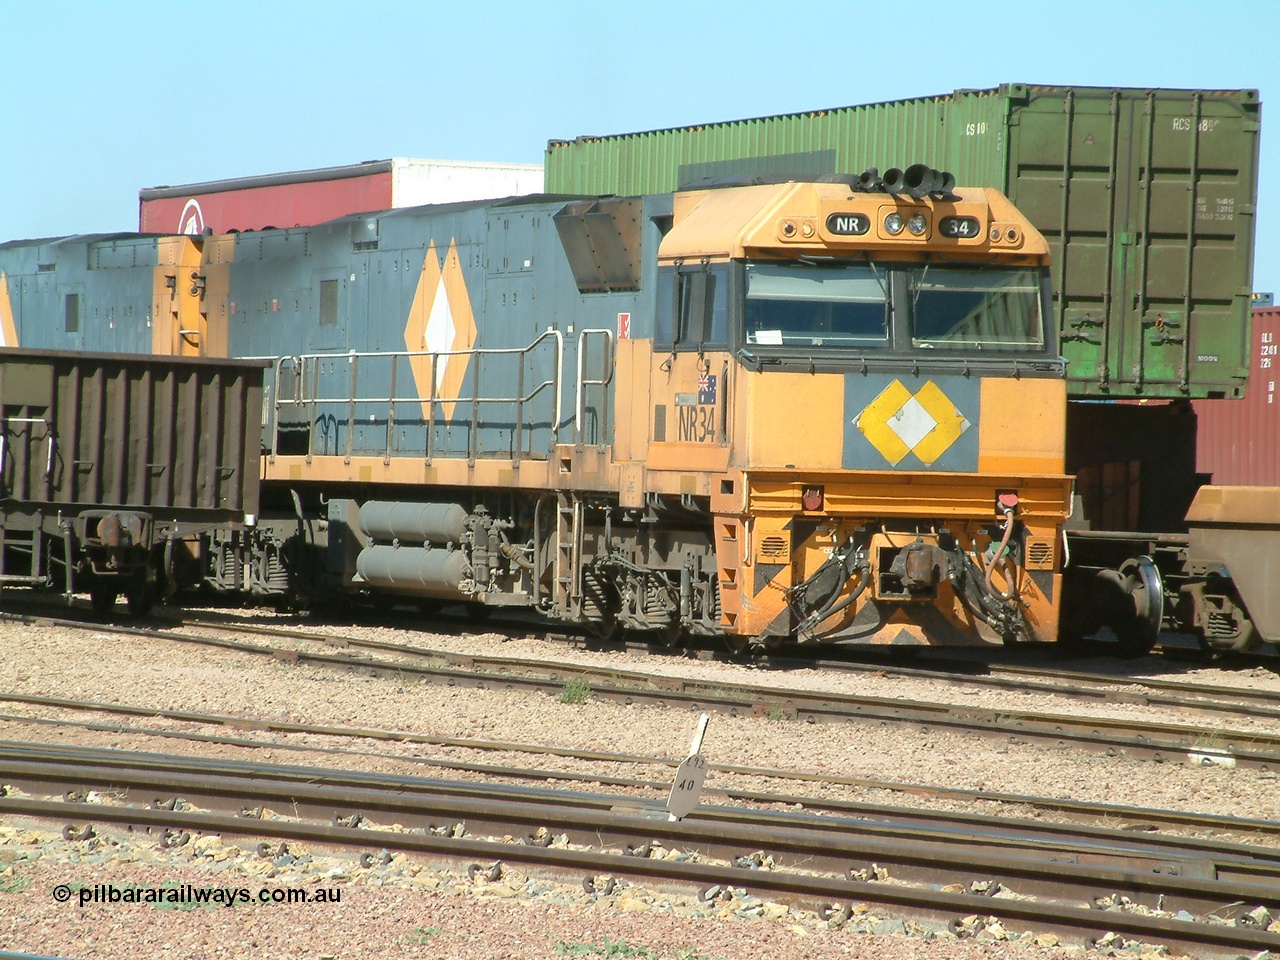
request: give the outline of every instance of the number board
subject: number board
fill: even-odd
[[[938,223],[938,229],[941,236],[956,239],[976,238],[982,234],[982,226],[977,218],[969,216],[948,216],[940,219]]]
[[[828,231],[834,235],[847,236],[858,236],[866,234],[870,228],[870,219],[867,215],[860,213],[832,213],[827,217],[826,224]]]

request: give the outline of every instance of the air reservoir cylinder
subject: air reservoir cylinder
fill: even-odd
[[[433,544],[460,543],[466,528],[467,511],[459,504],[368,501],[361,506],[359,512],[359,525],[362,532],[371,540],[379,542],[397,541],[403,544]]]
[[[453,549],[382,545],[373,545],[359,552],[356,567],[358,577],[371,586],[410,594],[449,598],[461,598],[465,596],[461,588],[462,581],[468,578],[469,572],[465,554],[462,550]]]

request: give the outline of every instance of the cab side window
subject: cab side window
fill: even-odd
[[[660,270],[658,289],[658,315],[655,330],[655,350],[668,348],[674,351],[726,350],[728,341],[728,271],[726,265],[712,265],[699,263]]]

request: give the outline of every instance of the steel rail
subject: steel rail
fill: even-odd
[[[1042,694],[1085,701],[1157,706],[1264,719],[1280,719],[1280,692],[1215,684],[1106,674],[999,662],[1004,651],[974,651],[984,656],[982,660],[940,655],[928,648],[913,649],[913,662],[928,661],[930,667],[884,661],[884,655],[896,652],[858,648],[854,650],[830,645],[819,648],[797,648],[786,653],[764,653],[750,661],[761,666],[790,670],[800,668],[876,674]],[[324,634],[287,628],[230,623],[226,619],[187,612],[174,625],[198,626],[218,631],[325,643],[329,646],[380,650],[463,663],[522,668],[529,666],[528,660],[461,653],[392,642]],[[664,653],[681,659],[691,655],[740,663],[742,657],[710,647],[671,648],[644,641],[600,641],[584,635],[547,632],[544,639],[557,640],[587,649],[605,648]],[[165,634],[154,629],[61,618],[41,618],[54,625],[165,638]],[[487,621],[486,632],[501,631],[513,636],[530,636],[529,625],[514,627]],[[0,614],[0,619],[31,620],[30,615]],[[636,671],[601,669],[608,674],[639,675]],[[421,620],[404,620],[405,627],[421,628]],[[1114,688],[1144,687],[1152,693]]]
[[[784,770],[747,765],[710,762],[709,770],[740,776],[902,793],[914,796],[1032,808],[1104,823],[1120,821],[1134,829],[1150,829],[1162,824],[1177,828],[1280,837],[1280,821],[1157,809],[940,786]],[[253,719],[235,716],[0,692],[0,702],[18,702],[67,710],[170,719],[177,721],[249,731],[305,734],[346,739],[364,739],[462,748],[467,750],[553,756],[576,760],[659,766],[675,769],[676,761],[666,758],[503,741],[492,741],[428,735],[408,731]],[[438,763],[427,758],[352,751],[309,745],[293,745],[236,738],[215,738],[183,731],[150,730],[149,735],[277,749],[377,757],[419,763]],[[546,779],[546,771],[519,771],[476,764],[460,766],[482,772],[505,770],[509,775]],[[597,782],[616,782],[616,778],[554,770],[551,774],[555,779],[581,779]],[[815,808],[843,802],[821,798],[789,798],[783,802],[810,802]],[[43,718],[1,717],[19,722],[52,723],[65,722]],[[751,791],[733,790],[725,794],[749,799]],[[100,725],[102,730],[120,732],[120,725]]]
[[[1199,682],[1123,676],[1047,667],[1009,664],[991,660],[981,662],[938,656],[924,658],[914,657],[912,665],[830,657],[816,650],[814,657],[798,657],[794,655],[768,655],[760,659],[762,663],[784,669],[806,668],[858,673],[880,674],[907,679],[937,680],[958,685],[986,686],[1004,690],[1023,691],[1097,702],[1159,706],[1253,717],[1280,719],[1280,691],[1254,689]],[[1115,689],[1119,687],[1139,687],[1154,692]],[[1206,699],[1214,697],[1229,698],[1247,702],[1234,704],[1227,699]],[[918,666],[923,658],[932,666]]]
[[[1280,935],[1253,928],[1182,920],[1033,900],[989,897],[808,874],[713,865],[480,840],[272,820],[259,820],[158,809],[94,806],[92,822],[176,832],[187,830],[246,837],[259,837],[368,850],[372,846],[456,862],[492,860],[576,876],[609,874],[667,885],[743,889],[822,910],[833,902],[860,901],[957,924],[960,918],[977,914],[1032,928],[1088,935],[1091,941],[1108,933],[1191,951],[1197,956],[1280,950]],[[69,807],[66,803],[0,797],[0,815],[65,820]]]
[[[1280,834],[1280,824],[1273,821],[1246,820],[1140,808],[1091,805],[1029,797],[992,797],[994,802],[1058,809],[1077,817],[1069,823],[872,803],[827,797],[750,790],[712,782],[703,793],[741,803],[782,805],[858,819],[862,824],[879,820],[872,830],[882,833],[898,824],[923,823],[928,828],[955,831],[993,828],[1047,839],[1090,837],[1100,844],[1132,846],[1138,836],[1142,847],[1161,857],[1213,857],[1270,861],[1280,857],[1280,849],[1204,838],[1154,833],[1160,824],[1170,827],[1237,834]],[[636,794],[646,791],[666,792],[671,782],[559,769],[518,767],[304,745],[147,728],[80,723],[43,718],[15,718],[27,723],[74,726],[114,733],[131,733],[258,749],[282,750],[334,757],[376,757],[458,773],[471,773],[501,780],[562,781],[626,788]],[[712,809],[730,819],[763,814],[741,808],[702,806],[703,814]],[[627,804],[627,797],[615,794],[595,795],[612,804]],[[1128,828],[1092,825],[1098,820],[1126,822]],[[307,781],[316,779],[317,767],[299,767]],[[903,790],[905,785],[876,782],[877,789]],[[494,790],[492,779],[474,789],[483,792]],[[63,754],[72,747],[44,748],[44,752]],[[786,771],[772,771],[773,780],[791,777]],[[181,756],[163,755],[166,765],[181,760]],[[155,755],[125,750],[125,756],[149,757]],[[646,758],[643,762],[650,764],[671,763],[660,758]],[[558,788],[554,793],[562,802],[569,794]],[[832,823],[834,818],[819,818],[817,824]],[[369,775],[340,772],[360,778]],[[14,719],[0,714],[0,721]]]
[[[1273,882],[1262,884],[1213,879],[1213,863],[1159,861],[1115,854],[1108,862],[1082,863],[1070,856],[1065,845],[1047,849],[1027,845],[982,843],[973,838],[957,842],[871,837],[852,829],[844,836],[792,827],[737,825],[700,817],[687,823],[642,817],[639,809],[626,812],[501,797],[468,797],[425,787],[400,789],[334,788],[323,784],[221,776],[206,771],[189,773],[29,761],[0,761],[0,776],[29,790],[33,786],[55,787],[54,793],[93,791],[152,796],[152,806],[180,795],[185,801],[252,818],[273,807],[289,810],[289,818],[325,822],[390,822],[431,833],[462,823],[472,835],[566,836],[571,843],[630,851],[655,844],[728,862],[758,851],[786,869],[835,873],[886,867],[895,879],[938,884],[996,882],[1021,894],[1084,902],[1119,893],[1147,906],[1231,916],[1242,904],[1280,909],[1276,870],[1258,870],[1258,876]],[[99,804],[68,803],[68,818],[92,817]]]
[[[981,663],[984,674],[960,669],[980,665],[955,659],[956,670],[946,670],[946,658],[936,658],[936,668],[859,661],[818,656],[812,658],[767,654],[755,661],[764,666],[782,669],[806,668],[881,675],[1044,694],[1094,702],[1157,706],[1246,717],[1280,720],[1280,692],[1226,687],[1221,685],[1138,678],[1126,678],[1046,667],[1018,666],[995,663]],[[201,628],[224,632],[277,637],[343,648],[366,649],[441,660],[454,665],[491,667],[498,670],[527,669],[538,662],[521,658],[462,653],[406,643],[331,635],[288,629],[195,621]],[[676,689],[707,686],[707,681],[681,681],[673,676],[623,669],[547,661],[554,666],[595,670],[607,676],[649,681]],[[1148,693],[1111,689],[1120,686],[1142,686],[1156,692]],[[1232,703],[1225,700],[1209,700],[1206,696],[1233,697],[1253,703]],[[740,684],[731,683],[720,686],[736,687]],[[1174,693],[1195,694],[1180,697]]]
[[[866,836],[996,848],[1026,848],[1065,858],[1062,862],[1103,863],[1126,859],[1166,872],[1186,867],[1218,880],[1280,875],[1280,848],[1264,848],[1219,840],[1148,835],[1112,828],[1050,824],[993,815],[936,813],[883,806],[860,805],[838,817],[702,804],[695,814],[697,820],[765,830],[780,826],[842,836],[851,833]],[[269,778],[274,782],[295,782],[334,789],[369,789],[475,798],[501,797],[531,803],[657,814],[663,812],[659,801],[616,795],[488,782],[464,781],[253,761],[234,761],[137,751],[0,741],[0,773],[13,768],[2,765],[33,761],[88,765],[98,770],[119,769],[129,776],[144,771],[220,776],[234,782],[236,778]],[[633,780],[624,782],[635,790],[666,789],[669,784]],[[786,802],[774,795],[768,802]]]
[[[722,692],[726,684],[588,666],[562,661],[528,661],[453,654],[393,644],[397,654],[507,667],[515,665],[543,676],[398,662],[292,650],[213,637],[162,631],[131,630],[127,632],[159,639],[213,646],[248,654],[401,676],[406,673],[449,685],[558,693],[567,677],[594,678],[593,695],[630,704],[638,701],[666,707],[677,701],[691,710],[713,710],[733,716],[764,713],[773,708],[807,722],[835,723],[851,721],[916,724],[1013,740],[1033,740],[1058,745],[1067,742],[1108,755],[1280,770],[1280,734],[1226,730],[1211,727],[1097,717],[1085,718],[1031,711],[1006,711],[962,705],[849,695],[738,683],[728,685],[734,696]],[[600,682],[631,679],[633,687]],[[654,690],[669,683],[672,688]]]
[[[294,651],[224,639],[183,634],[155,633],[161,639],[203,644],[280,659],[401,675],[407,673],[452,685],[558,693],[567,678],[589,678],[593,695],[625,703],[644,702],[669,707],[674,700],[693,710],[713,710],[734,716],[765,713],[774,708],[807,722],[835,723],[853,721],[912,723],[1005,738],[1026,738],[1058,744],[1067,741],[1109,755],[1139,756],[1161,761],[1184,760],[1280,770],[1280,734],[1225,730],[1214,727],[1098,717],[1080,717],[1031,711],[1007,711],[952,704],[847,695],[743,683],[721,683],[586,666],[564,661],[516,661],[395,646],[397,653],[456,662],[523,669],[541,676],[350,657],[335,654]]]

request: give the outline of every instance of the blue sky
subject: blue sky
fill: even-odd
[[[1184,0],[1146,0],[837,2],[833,0],[614,3],[582,0],[435,2],[220,2],[213,4],[0,0],[0,76],[5,105],[0,147],[0,239],[136,229],[138,188],[393,157],[541,162],[547,140],[840,106],[1021,82],[1064,85],[1260,89],[1262,101],[1280,97],[1280,58],[1273,56],[1280,6],[1275,0],[1240,0],[1227,6]],[[1263,130],[1254,290],[1280,289],[1280,136],[1280,114]]]

